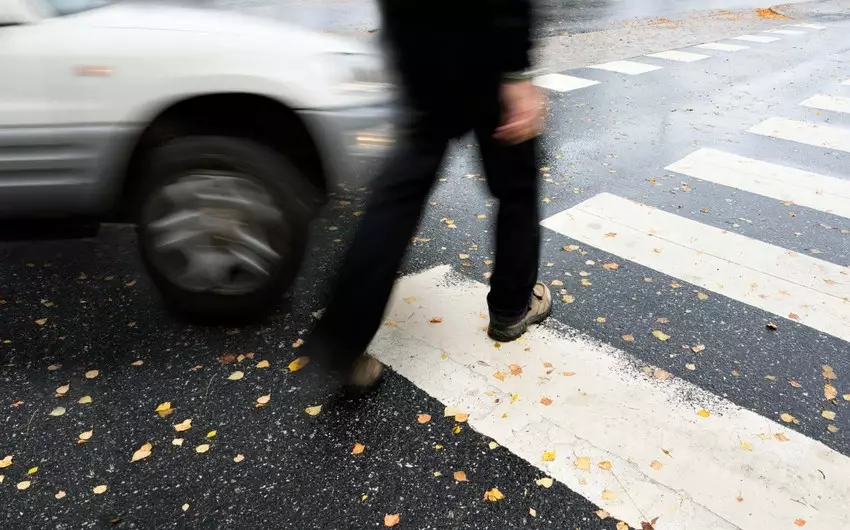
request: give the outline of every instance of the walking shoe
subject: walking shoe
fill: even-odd
[[[540,323],[550,315],[552,307],[551,293],[545,284],[538,282],[533,289],[527,312],[517,319],[509,322],[501,321],[491,313],[488,334],[491,339],[502,342],[509,342],[517,339],[527,331],[528,326]]]
[[[362,354],[354,363],[346,374],[345,379],[346,389],[347,393],[357,395],[364,394],[376,387],[381,379],[383,371],[383,364],[369,354]]]

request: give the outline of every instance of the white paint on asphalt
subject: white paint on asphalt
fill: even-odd
[[[663,67],[632,61],[615,61],[593,65],[588,68],[592,68],[604,70],[631,75],[637,75],[661,69]]]
[[[779,29],[770,30],[764,31],[764,33],[770,33],[784,35],[795,36],[808,34],[806,31],[795,30]]]
[[[533,82],[536,86],[560,92],[565,92],[583,88],[599,84],[599,81],[592,80],[566,75],[553,73],[539,76],[534,78]]]
[[[850,98],[818,94],[800,103],[803,106],[825,110],[844,113],[850,113]]]
[[[713,292],[795,321],[850,342],[850,269],[731,232],[717,228],[607,193],[602,193],[543,221],[543,226],[574,239]]]
[[[692,177],[783,201],[790,201],[797,205],[815,209],[850,219],[850,181],[737,155],[713,149],[703,148],[692,153],[665,168]]]
[[[706,43],[695,46],[699,48],[721,51],[732,52],[739,51],[750,48],[747,46],[714,42],[716,43]]]
[[[824,148],[850,152],[850,129],[821,124],[816,124],[775,117],[766,120],[750,128],[749,132],[766,136]]]
[[[534,328],[521,340],[498,347],[485,336],[487,286],[472,281],[443,266],[403,279],[396,285],[388,315],[391,326],[384,326],[370,348],[371,353],[444,404],[470,413],[469,424],[460,424],[465,431],[471,427],[511,451],[576,492],[638,529],[642,520],[660,517],[655,528],[682,530],[734,530],[792,529],[797,518],[806,520],[806,529],[827,530],[850,527],[846,501],[850,496],[850,459],[822,444],[678,378],[657,381],[639,368],[643,363],[621,351],[588,338],[555,322]],[[588,471],[577,468],[578,457],[590,458]],[[555,451],[555,461],[543,462],[543,451]],[[520,365],[523,374],[511,376],[510,364]],[[604,461],[612,463],[609,472],[597,466]],[[553,401],[548,407],[539,402],[544,395]],[[697,415],[700,408],[710,412],[709,418]],[[498,371],[506,374],[503,381],[492,375]],[[429,323],[433,317],[442,317],[442,323]],[[421,410],[436,416],[442,410]],[[785,435],[789,441],[779,441],[775,435]],[[655,341],[650,335],[636,341]]]
[[[844,81],[843,80],[842,85],[850,85],[850,79]]]
[[[708,58],[708,55],[699,54],[674,50],[670,50],[646,55],[650,57],[681,62],[693,62]]]
[[[780,40],[779,38],[759,35],[742,35],[744,36],[732,37],[733,40],[738,40],[750,42],[765,43],[769,43],[774,42]]]
[[[800,27],[810,29],[821,30],[826,29],[826,26],[814,24],[804,23],[800,23],[802,24],[791,24],[788,26],[795,27]]]

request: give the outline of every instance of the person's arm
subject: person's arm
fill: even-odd
[[[531,0],[490,0],[492,5],[496,38],[500,45],[501,51],[499,60],[501,72],[506,79],[511,80],[527,79],[527,73],[531,66],[530,54],[531,44],[532,9]]]

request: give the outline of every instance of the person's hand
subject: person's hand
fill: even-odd
[[[544,100],[537,88],[530,81],[506,82],[501,85],[500,94],[502,109],[501,124],[496,130],[493,136],[498,140],[510,144],[517,144],[531,139],[539,135],[543,128],[543,108]]]

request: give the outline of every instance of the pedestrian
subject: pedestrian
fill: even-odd
[[[471,131],[476,135],[490,191],[499,200],[496,233],[496,264],[487,301],[490,315],[489,336],[498,341],[511,341],[522,335],[529,325],[543,321],[551,311],[551,295],[546,285],[536,281],[540,249],[536,139],[542,128],[542,97],[530,81],[531,15],[530,0],[426,0],[379,0],[383,21],[382,32],[401,83],[409,113],[397,150],[372,184],[372,194],[332,290],[332,300],[308,342],[309,352],[329,362],[332,369],[343,372],[346,385],[362,392],[378,382],[383,368],[380,362],[364,353],[380,326],[391,291],[407,247],[417,227],[449,142]]]

